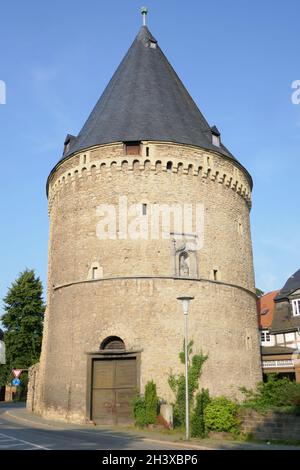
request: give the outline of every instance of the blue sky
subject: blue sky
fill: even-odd
[[[300,267],[299,167],[300,129],[300,106],[291,103],[292,82],[300,78],[299,55],[299,28],[300,0],[273,1],[269,0],[216,0],[209,2],[194,0],[148,0],[145,4],[149,7],[148,26],[209,122],[221,129],[223,141],[254,177],[252,224],[256,285],[265,291],[281,287],[287,278]],[[0,79],[5,81],[7,88],[7,103],[0,106],[0,152],[1,157],[0,190],[1,229],[0,234],[0,298],[18,273],[26,267],[34,267],[45,284],[47,267],[48,218],[45,185],[48,174],[61,155],[64,139],[67,133],[77,133],[142,25],[139,10],[143,3],[135,0],[113,0],[109,2],[94,0],[53,0],[49,2],[16,0],[1,6],[1,32]]]

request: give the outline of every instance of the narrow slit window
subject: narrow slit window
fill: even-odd
[[[150,151],[149,147],[146,147],[146,156],[149,157]]]
[[[213,270],[213,277],[214,281],[217,281],[218,279],[218,270],[214,269],[216,270]]]
[[[147,204],[143,203],[142,206],[142,215],[147,215]]]
[[[93,267],[92,270],[92,279],[97,279],[98,275],[98,269],[97,267]]]

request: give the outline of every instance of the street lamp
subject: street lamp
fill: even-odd
[[[189,440],[189,399],[188,376],[188,316],[190,301],[194,299],[194,297],[188,296],[177,297],[177,300],[180,300],[182,303],[183,312],[184,316],[184,320],[185,352],[185,399],[186,411],[185,415],[186,421],[186,440]]]

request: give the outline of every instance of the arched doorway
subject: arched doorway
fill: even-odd
[[[106,338],[101,342],[98,356],[92,358],[91,391],[91,417],[94,422],[100,424],[126,424],[132,422],[133,418],[132,413],[132,401],[137,392],[138,386],[137,361],[137,355],[127,351],[124,342],[120,337],[115,336],[111,336]]]

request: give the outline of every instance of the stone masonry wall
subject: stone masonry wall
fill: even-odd
[[[178,356],[183,344],[183,317],[180,304],[176,299],[177,295],[188,294],[194,296],[189,319],[190,337],[195,342],[194,351],[201,350],[210,356],[204,367],[201,384],[209,388],[212,395],[239,396],[238,386],[252,388],[261,377],[259,341],[257,323],[249,213],[251,202],[251,190],[248,176],[238,164],[215,153],[183,145],[144,142],[141,156],[125,156],[123,144],[113,144],[90,149],[70,158],[59,165],[49,179],[49,203],[50,225],[47,304],[39,377],[37,410],[45,416],[82,423],[87,419],[87,398],[88,354],[99,350],[100,343],[110,335],[122,337],[128,350],[141,350],[141,392],[148,380],[155,379],[160,397],[169,401],[173,399],[167,380],[169,373],[183,371]],[[129,203],[164,204],[202,203],[204,210],[204,246],[196,253],[197,273],[193,278],[177,278],[174,273],[174,245],[171,239],[99,239],[96,234],[99,204],[118,204],[120,194],[126,196]],[[100,278],[93,280],[90,275],[92,266],[99,267]],[[117,221],[117,234],[121,230]],[[219,274],[214,280],[214,271]]]
[[[243,422],[241,426],[241,431],[246,434],[252,434],[253,438],[264,440],[287,440],[300,441],[300,416],[275,413],[271,412],[265,415],[260,414],[251,410],[247,411],[244,411],[242,416]]]
[[[136,156],[119,156],[119,162],[115,154],[124,152],[122,145],[100,147],[97,151],[98,167],[95,161],[95,155],[91,156],[88,152],[79,158],[82,163],[84,155],[87,162],[76,166],[78,159],[69,159],[61,165],[50,180],[49,193],[50,221],[50,240],[49,265],[54,267],[51,271],[51,286],[55,286],[86,279],[93,262],[99,262],[102,268],[104,277],[135,275],[173,275],[172,256],[173,246],[171,240],[115,240],[100,241],[96,235],[96,227],[100,219],[97,215],[97,207],[101,204],[119,205],[119,196],[126,196],[129,204],[144,202],[148,203],[173,204],[199,203],[204,205],[204,245],[198,254],[199,277],[212,279],[213,270],[218,270],[219,280],[240,285],[253,291],[254,285],[249,215],[250,191],[249,183],[241,171],[234,163],[216,155],[179,145],[150,145],[150,157],[142,159]],[[166,171],[167,161],[172,162],[173,168],[171,172]],[[150,169],[147,170],[145,160],[150,161]],[[178,166],[182,162],[183,168],[178,173]],[[89,157],[93,160],[88,165]],[[129,163],[124,168],[124,162]]]
[[[40,399],[39,392],[40,394],[39,379],[39,372],[40,364],[38,363],[33,365],[33,366],[29,368],[28,377],[28,389],[26,405],[27,410],[37,412],[39,408],[40,404]]]

